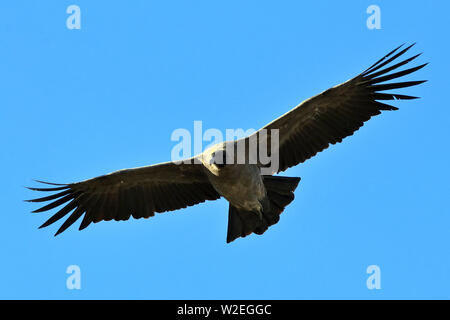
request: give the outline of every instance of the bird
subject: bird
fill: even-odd
[[[417,99],[418,97],[385,91],[415,86],[423,83],[427,80],[398,82],[398,79],[425,67],[427,63],[402,70],[398,69],[419,57],[420,53],[404,59],[404,55],[415,43],[405,47],[405,43],[391,51],[358,75],[340,84],[330,88],[302,102],[288,112],[252,134],[240,139],[218,143],[199,154],[181,162],[173,161],[141,167],[121,170],[76,183],[60,184],[34,180],[45,185],[28,188],[34,191],[45,192],[47,196],[24,201],[48,203],[33,212],[38,213],[60,207],[39,229],[66,218],[54,236],[61,233],[82,217],[79,230],[101,221],[137,219],[153,217],[157,213],[172,211],[223,197],[229,202],[226,242],[230,243],[238,238],[254,234],[261,235],[280,220],[280,215],[294,199],[294,193],[300,181],[300,177],[289,177],[277,175],[289,168],[300,164],[313,157],[318,153],[352,135],[363,126],[365,122],[384,111],[399,110],[389,101]],[[263,163],[259,158],[252,162],[250,150],[244,150],[245,162],[238,162],[234,151],[240,143],[248,147],[251,141],[261,142],[264,135],[268,145],[267,150],[272,159],[277,159],[277,166],[269,172],[263,170],[271,164]],[[271,146],[277,134],[276,147]]]

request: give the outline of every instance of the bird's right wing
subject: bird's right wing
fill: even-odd
[[[279,160],[279,166],[275,171],[279,172],[305,161],[332,144],[339,142],[346,137],[351,135],[373,116],[377,115],[386,110],[396,110],[397,108],[384,102],[389,100],[413,99],[417,97],[384,91],[414,86],[423,83],[424,81],[390,82],[421,69],[425,64],[392,73],[390,72],[399,68],[416,58],[419,54],[389,66],[389,64],[405,53],[412,45],[398,52],[399,47],[389,53],[359,75],[337,86],[331,88],[311,98],[306,100],[290,111],[267,125],[263,129],[267,130],[267,146],[271,148],[271,128],[279,131],[279,148],[270,152],[272,157],[277,156]],[[261,130],[253,135],[258,135],[258,140]]]
[[[43,212],[62,205],[64,206],[40,227],[45,227],[61,219],[72,212],[59,229],[55,235],[59,234],[65,230],[84,214],[79,230],[85,229],[91,222],[95,223],[104,220],[127,220],[132,216],[136,218],[146,218],[153,216],[155,212],[165,212],[187,207],[209,200],[214,200],[221,197],[210,183],[205,174],[201,164],[190,163],[176,164],[171,162],[149,166],[122,170],[77,183],[65,184],[57,184],[42,182],[53,186],[46,188],[28,188],[35,191],[56,192],[52,195],[27,201],[36,202],[52,201],[52,202],[32,212]]]

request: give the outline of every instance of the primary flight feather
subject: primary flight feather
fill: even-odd
[[[398,109],[385,101],[414,99],[418,97],[385,91],[418,85],[426,81],[390,82],[423,68],[424,64],[398,71],[403,66],[417,58],[419,54],[398,62],[398,58],[407,52],[413,45],[404,48],[400,46],[387,54],[370,67],[355,77],[304,101],[290,111],[247,138],[218,144],[206,150],[201,154],[181,163],[168,162],[150,166],[122,170],[80,182],[67,184],[59,184],[37,181],[50,186],[29,189],[36,191],[49,192],[48,196],[27,201],[34,202],[51,202],[32,212],[42,212],[63,206],[44,223],[41,228],[67,217],[55,234],[61,233],[81,217],[80,231],[91,224],[104,220],[126,220],[130,218],[147,218],[159,213],[187,207],[209,200],[216,200],[223,196],[229,201],[229,211],[227,243],[252,233],[261,234],[278,221],[284,209],[294,198],[294,192],[301,178],[285,177],[263,174],[262,169],[267,165],[260,162],[236,163],[235,155],[229,162],[228,146],[236,147],[238,143],[261,139],[263,130],[268,133],[264,137],[270,147],[272,129],[278,129],[279,148],[273,149],[269,147],[268,152],[280,161],[274,173],[280,172],[305,161],[328,147],[351,135],[373,116],[385,111]],[[249,152],[246,148],[246,160]]]

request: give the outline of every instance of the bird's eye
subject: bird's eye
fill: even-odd
[[[215,165],[219,168],[222,168],[226,166],[226,152],[224,151],[218,151],[213,154],[213,161]]]

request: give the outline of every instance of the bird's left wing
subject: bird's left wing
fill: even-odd
[[[63,218],[71,213],[59,229],[55,235],[59,234],[65,230],[84,214],[84,216],[79,228],[81,230],[87,227],[91,222],[95,223],[104,220],[127,220],[131,216],[135,218],[146,218],[153,216],[155,212],[165,212],[187,207],[209,200],[214,200],[221,197],[209,182],[200,164],[176,164],[171,162],[149,166],[122,170],[77,183],[65,184],[57,184],[42,182],[53,186],[44,188],[28,188],[35,191],[54,192],[51,195],[27,201],[38,202],[52,201],[52,202],[34,211],[39,212],[50,210],[59,206],[64,206],[39,228],[45,227]]]
[[[312,157],[317,153],[351,135],[361,127],[369,119],[385,110],[397,110],[397,108],[381,101],[390,100],[413,99],[417,97],[382,91],[401,88],[417,85],[426,81],[389,82],[423,68],[426,64],[419,65],[402,71],[390,72],[399,68],[416,58],[419,54],[389,66],[389,64],[405,53],[412,45],[398,52],[401,46],[392,51],[359,75],[337,86],[331,88],[303,102],[287,113],[269,124],[254,134],[259,138],[262,129],[267,129],[267,147],[271,156],[278,156],[279,164],[277,172],[283,171],[288,168],[303,162]],[[279,129],[279,150],[271,150],[271,129]]]

